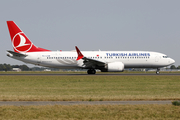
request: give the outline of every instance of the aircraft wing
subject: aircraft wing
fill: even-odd
[[[82,65],[86,68],[97,67],[104,66],[105,63],[104,62],[89,58],[85,57],[84,56],[78,48],[79,47],[75,46],[78,56],[77,60],[81,60],[79,59],[85,60],[83,61],[84,65]]]
[[[7,50],[7,52],[8,52],[14,56],[21,57],[26,57],[27,55],[20,53],[15,52],[13,51]]]
[[[105,63],[97,60],[84,57],[81,59],[85,60],[83,62],[86,68],[87,67],[88,68],[94,66],[100,66],[98,67],[103,66],[104,66]]]

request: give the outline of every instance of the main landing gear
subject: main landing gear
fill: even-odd
[[[160,69],[158,67],[156,73],[157,74],[161,73],[160,72]]]
[[[96,74],[96,70],[94,69],[90,69],[86,72],[89,74]]]

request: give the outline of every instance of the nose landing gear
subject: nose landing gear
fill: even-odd
[[[156,73],[157,74],[161,73],[160,72],[160,69],[158,67]]]

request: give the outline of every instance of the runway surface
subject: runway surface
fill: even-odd
[[[0,101],[0,106],[8,106],[6,105],[11,106],[31,106],[48,105],[135,105],[152,104],[172,104],[172,101],[168,100],[169,101]]]
[[[103,74],[105,73],[100,73],[92,75],[89,75],[85,73],[83,74],[76,73],[78,74],[73,73],[65,74],[60,74],[56,73],[58,74],[50,73],[51,74],[39,73],[36,74],[32,73],[33,74],[29,73],[29,74],[26,73],[22,74],[24,73],[20,73],[14,74],[15,73],[11,74],[12,73],[8,74],[8,73],[3,74],[4,73],[0,74],[0,76],[180,76],[180,73],[162,73],[157,75],[154,73],[109,73]]]

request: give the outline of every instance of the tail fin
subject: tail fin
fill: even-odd
[[[14,51],[18,53],[25,52],[40,52],[51,51],[49,50],[37,47],[31,42],[21,30],[13,21],[7,21],[7,25],[9,30],[10,35],[12,44],[13,46]]]

